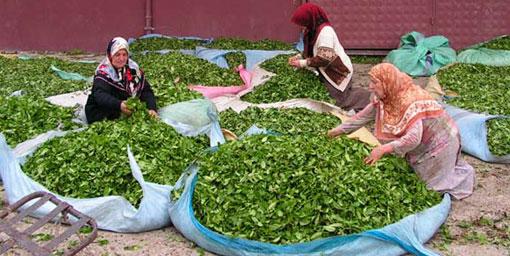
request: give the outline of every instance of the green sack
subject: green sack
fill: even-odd
[[[434,36],[426,38],[421,33],[413,31],[403,36],[399,45],[399,49],[391,51],[386,57],[384,61],[391,63],[397,67],[401,71],[413,76],[430,76],[434,74],[442,67],[456,61],[456,51],[449,47],[449,40],[443,36]]]

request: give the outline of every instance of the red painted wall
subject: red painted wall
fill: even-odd
[[[168,35],[195,36],[206,38],[215,37],[240,37],[249,40],[260,40],[268,38],[288,42],[294,42],[298,40],[299,27],[291,23],[290,20],[294,12],[301,3],[301,0],[272,0],[268,1],[256,0],[188,0],[179,2],[162,0],[153,0],[153,11],[155,32]]]
[[[324,7],[345,48],[350,49],[392,49],[398,47],[401,36],[413,30],[423,33],[427,36],[443,35],[450,39],[451,46],[457,49],[504,34],[510,34],[510,2],[505,0],[313,0],[311,1]],[[132,37],[139,37],[145,34],[145,0],[0,0],[0,51],[28,50],[43,51],[65,51],[75,49],[80,49],[92,52],[104,52],[107,42],[115,36]],[[154,33],[177,36],[218,37],[239,37],[251,40],[260,40],[266,38],[288,42],[296,42],[299,28],[291,23],[290,19],[295,10],[305,0],[273,0],[269,1],[253,0],[190,0],[182,1],[152,0],[153,20]]]
[[[8,0],[0,0],[0,50],[65,51],[75,49],[80,49],[92,52],[103,52],[109,40],[118,35],[126,38],[133,37],[139,37],[145,34],[145,0]],[[219,37],[239,37],[251,40],[258,40],[267,38],[290,42],[295,42],[298,38],[298,27],[291,23],[290,19],[294,11],[300,4],[301,0],[273,0],[269,1],[251,0],[210,0],[206,1],[194,0],[178,1],[152,0],[153,20],[154,33],[176,36]]]
[[[115,36],[133,37],[143,35],[145,4],[144,0],[62,0],[0,0],[0,50],[30,50],[41,51],[45,50],[58,51],[63,51],[75,49],[81,49],[93,52],[104,52],[108,41]]]
[[[506,0],[436,0],[437,10],[435,17],[434,33],[438,34],[442,34],[450,38],[451,45],[456,48],[463,48],[473,44],[506,34],[510,34],[510,1]]]
[[[456,49],[463,48],[482,41],[506,34],[510,34],[510,2],[506,0],[359,0],[355,1],[349,0],[313,0],[312,2],[318,4],[324,8],[344,47],[350,49],[389,49],[398,47],[402,35],[412,31],[422,32],[425,36],[442,35],[450,39],[450,46]]]
[[[392,49],[398,47],[400,37],[404,34],[414,30],[426,33],[431,31],[430,17],[432,13],[431,1],[417,0],[360,0],[356,1],[344,0],[318,0],[311,1],[321,6],[326,12],[331,23],[335,29],[343,46],[350,49]]]

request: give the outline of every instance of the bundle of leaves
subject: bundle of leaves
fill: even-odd
[[[54,58],[39,58],[27,60],[11,59],[0,56],[0,90],[0,96],[8,96],[15,91],[22,89],[33,95],[38,95],[44,97],[86,89],[86,85],[85,81],[68,80],[64,80],[57,75],[49,66],[53,65],[62,70],[78,73],[84,76],[93,76],[97,64],[73,62]]]
[[[479,46],[481,47],[498,50],[510,50],[510,37],[509,35],[505,35],[505,36],[494,39],[488,42],[481,45]]]
[[[243,96],[243,100],[254,103],[265,103],[276,102],[298,98],[307,98],[324,102],[335,103],[333,99],[330,96],[326,87],[315,74],[305,69],[301,69],[297,70],[288,64],[288,59],[293,55],[279,55],[262,63],[261,67],[277,75],[272,77],[262,85],[256,87],[254,91]]]
[[[509,35],[505,35],[491,40],[487,42],[476,45],[472,48],[478,49],[479,48],[486,48],[496,50],[510,50],[510,37]],[[465,48],[467,49],[462,49],[465,50],[470,48]]]
[[[295,48],[290,44],[279,41],[277,41],[266,39],[258,41],[250,41],[240,38],[219,38],[214,40],[211,44],[205,46],[212,49],[237,50],[291,50]],[[232,67],[236,67],[241,64],[246,65],[246,56],[241,52],[233,52],[225,55],[228,64]]]
[[[236,50],[291,50],[296,48],[290,44],[284,42],[273,40],[266,39],[258,41],[250,41],[240,38],[217,38],[211,43],[205,46],[208,48],[213,49]]]
[[[238,67],[240,65],[246,66],[246,57],[244,53],[242,52],[232,52],[226,54],[225,57],[230,68]]]
[[[254,124],[258,127],[285,135],[314,134],[324,133],[341,123],[340,119],[328,113],[318,113],[304,108],[282,109],[273,108],[265,109],[254,107],[250,107],[240,113],[234,111],[229,109],[220,113],[219,120],[222,128],[228,129],[238,135],[243,133]]]
[[[443,89],[448,89],[457,92],[460,96],[446,102],[464,109],[487,114],[510,116],[510,106],[506,101],[510,96],[510,90],[507,89],[510,84],[510,67],[496,67],[479,64],[469,64],[459,63],[446,69],[439,70],[437,77]],[[505,155],[510,153],[510,133],[506,132],[510,130],[510,121],[507,119],[491,120],[487,121],[488,127],[488,136],[489,148],[492,153],[496,155]]]
[[[499,156],[508,155],[510,152],[510,119],[490,119],[486,121],[487,133],[487,138],[490,152],[495,156]]]
[[[385,56],[376,56],[362,55],[358,55],[356,56],[350,56],[351,61],[352,63],[363,64],[378,64],[382,62],[384,60]]]
[[[189,39],[174,38],[156,37],[152,37],[148,38],[138,39],[130,44],[130,51],[133,52],[151,51],[166,50],[192,49],[193,50],[198,46],[202,45],[203,41],[199,40]]]
[[[190,100],[203,97],[200,93],[191,90],[186,87],[189,85],[225,86],[237,85],[241,85],[242,81],[236,71],[221,68],[216,65],[204,60],[178,52],[171,52],[162,55],[158,54],[136,55],[132,57],[142,68],[145,72],[147,79],[151,85],[157,99],[158,108],[179,102]]]
[[[10,97],[0,96],[0,131],[6,138],[7,144],[13,147],[20,143],[50,130],[54,130],[58,129],[65,130],[77,128],[79,126],[72,122],[73,115],[73,109],[69,108],[65,108],[53,105],[42,98],[25,95],[21,97]]]
[[[85,131],[70,133],[63,137],[55,138],[42,145],[27,162],[23,168],[24,172],[34,180],[40,183],[51,191],[61,195],[77,198],[88,198],[112,195],[119,195],[124,197],[137,207],[142,197],[142,192],[141,188],[131,173],[127,152],[128,144],[144,176],[145,181],[161,184],[173,185],[185,169],[197,155],[207,147],[209,141],[205,136],[195,137],[186,137],[179,134],[170,126],[148,116],[146,107],[139,104],[133,107],[134,113],[129,117],[122,116],[120,120],[95,122]]]
[[[228,236],[284,245],[293,243],[304,242],[326,237],[351,234],[382,227],[437,204],[442,199],[437,192],[427,190],[426,185],[411,170],[404,159],[393,156],[385,156],[373,166],[366,165],[362,160],[369,155],[370,148],[362,143],[342,137],[341,140],[330,140],[325,136],[310,135],[294,136],[255,135],[221,146],[217,152],[204,155],[200,158],[200,168],[198,180],[194,191],[192,204],[197,220],[210,229]]]

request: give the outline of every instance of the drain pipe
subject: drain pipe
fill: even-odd
[[[146,0],[145,15],[145,24],[144,31],[145,29],[145,34],[151,34],[154,30],[154,28],[152,26],[152,0]]]

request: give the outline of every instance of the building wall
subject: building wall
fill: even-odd
[[[95,52],[104,52],[108,41],[115,36],[119,35],[127,37],[139,36],[143,35],[145,4],[143,0],[110,0],[106,1],[95,0],[0,0],[0,50],[7,50],[63,51],[75,49],[80,49]]]
[[[92,52],[104,52],[108,41],[115,36],[132,37],[136,38],[145,34],[145,0],[0,0],[0,51],[28,50],[41,51],[66,51],[74,49],[80,49]],[[290,22],[290,18],[297,7],[301,4],[301,0],[273,0],[269,1],[249,0],[192,0],[180,1],[152,0],[152,12],[154,33],[176,36],[194,36],[207,38],[214,37],[239,37],[251,40],[259,40],[267,38],[289,42],[297,42],[299,28]]]
[[[473,44],[506,34],[510,34],[510,2],[506,0],[359,0],[355,1],[347,0],[312,0],[311,2],[318,4],[324,8],[344,47],[348,49],[390,49],[398,47],[402,35],[412,31],[422,32],[425,36],[442,35],[448,38],[452,47],[456,49],[463,48]]]
[[[457,49],[504,34],[510,34],[510,2],[506,0],[319,0],[309,0],[324,7],[345,49],[393,49],[399,46],[401,36],[413,30],[422,33],[426,36],[443,35],[450,39],[451,46]],[[146,0],[4,0],[0,0],[0,51],[30,50],[41,51],[64,51],[80,49],[92,52],[104,52],[107,42],[115,36],[132,37],[136,38],[145,34],[145,10]],[[237,37],[253,40],[270,39],[291,42],[297,41],[299,28],[290,22],[290,18],[298,6],[307,0],[273,0],[269,1],[253,0],[192,0],[180,1],[152,0],[152,25],[155,29],[154,33],[176,36],[219,37]]]
[[[299,27],[291,23],[290,20],[294,12],[301,4],[300,0],[213,0],[188,0],[177,3],[173,3],[176,1],[157,0],[153,0],[154,20],[154,25],[157,33],[169,35],[196,36],[206,38],[215,37],[240,37],[249,40],[260,40],[268,38],[288,42],[296,42],[298,39]]]

